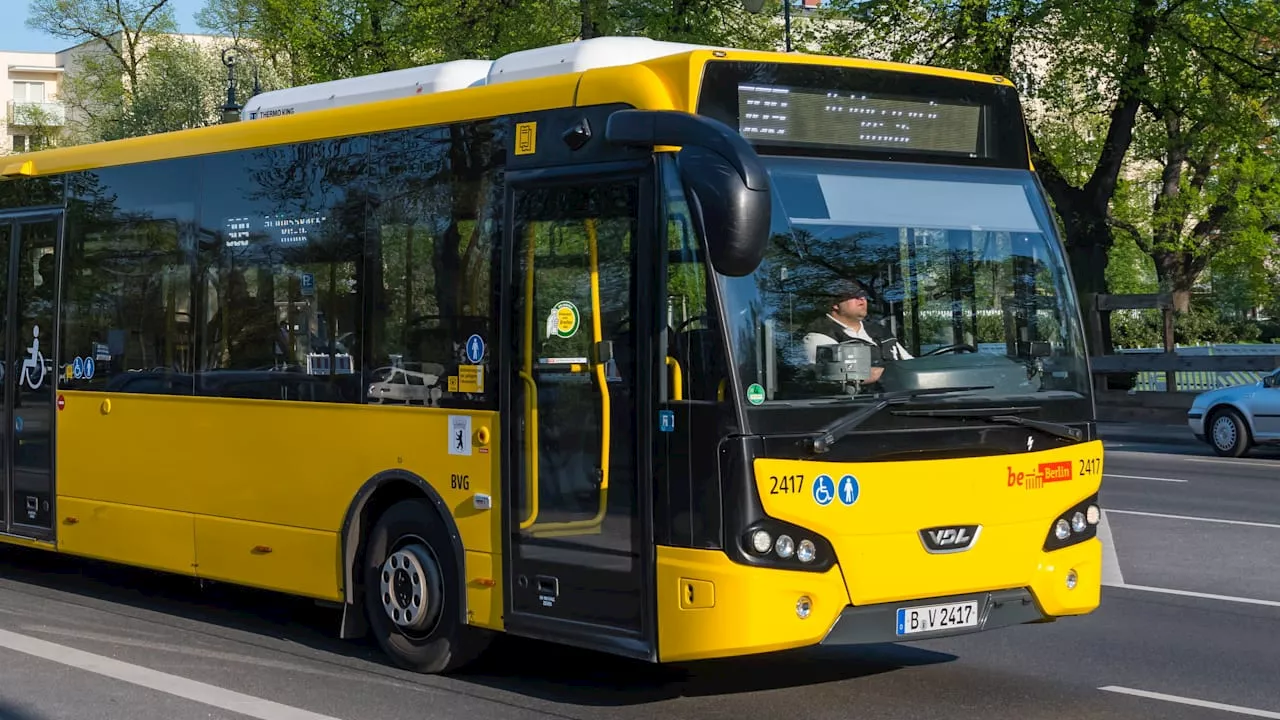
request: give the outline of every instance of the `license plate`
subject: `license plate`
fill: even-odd
[[[907,635],[919,633],[977,626],[978,616],[978,603],[974,601],[961,602],[936,605],[901,608],[897,609],[897,635]]]

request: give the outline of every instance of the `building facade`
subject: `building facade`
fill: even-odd
[[[49,138],[58,134],[66,121],[66,111],[58,98],[65,72],[63,53],[14,52],[0,51],[0,64],[4,73],[3,81],[0,85],[0,101],[4,106],[3,130],[0,134],[0,154],[25,151],[37,148]]]

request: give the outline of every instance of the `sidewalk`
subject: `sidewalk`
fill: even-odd
[[[1132,422],[1099,422],[1097,426],[1101,437],[1104,441],[1118,441],[1175,444],[1195,442],[1195,438],[1187,424],[1176,425]]]

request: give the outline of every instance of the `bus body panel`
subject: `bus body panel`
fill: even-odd
[[[1058,560],[1066,550],[1045,553],[1041,550],[1058,515],[1097,492],[1102,478],[1102,443],[1095,441],[1068,448],[1023,454],[921,461],[853,463],[760,459],[755,462],[756,486],[767,515],[817,532],[833,545],[854,605],[860,605],[1031,586],[1047,572],[1066,574]],[[981,526],[972,543],[961,552],[931,553],[925,546],[924,531],[966,525]],[[1100,572],[1081,574],[1080,585],[1099,582]],[[1100,564],[1100,548],[1095,548],[1081,560]],[[1081,607],[1073,598],[1056,601],[1059,607]]]
[[[819,643],[850,600],[838,566],[822,574],[752,567],[732,562],[723,551],[658,546],[656,555],[657,567],[658,651],[661,662],[693,660],[798,648]],[[801,596],[811,599],[811,614],[802,620],[795,609]]]
[[[496,413],[488,411],[62,391],[65,407],[58,415],[59,548],[78,554],[187,573],[197,576],[328,599],[342,599],[341,530],[348,509],[362,484],[386,469],[408,471],[432,485],[450,509],[465,548],[476,553],[477,578],[493,578],[490,564],[480,559],[500,550],[497,421]],[[457,454],[458,431],[451,431],[450,418],[467,417],[471,425],[470,455]],[[476,495],[489,495],[488,508],[477,508]],[[493,589],[481,585],[481,597]]]

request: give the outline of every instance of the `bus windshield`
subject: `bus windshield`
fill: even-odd
[[[1034,401],[1088,398],[1090,386],[1079,316],[1064,257],[1038,183],[1031,171],[816,158],[766,157],[774,192],[773,229],[767,256],[753,275],[720,278],[733,360],[750,409],[845,399],[855,402],[885,393],[956,387],[980,388],[961,393],[966,399],[1027,396]],[[869,345],[867,375],[854,382],[831,373],[832,344]]]

